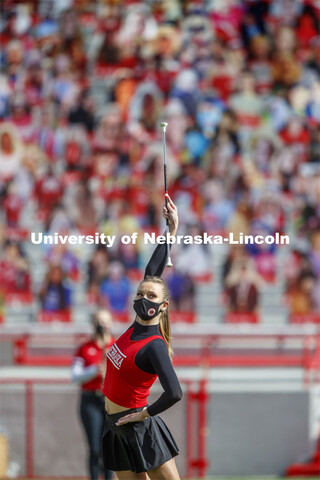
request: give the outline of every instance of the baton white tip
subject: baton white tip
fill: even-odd
[[[166,266],[169,267],[173,267],[173,265],[170,257],[168,257]]]
[[[168,124],[167,122],[161,122],[160,125],[161,128],[165,133],[166,129],[166,128]]]

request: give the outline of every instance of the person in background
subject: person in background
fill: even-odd
[[[114,477],[111,470],[103,469],[102,464],[100,443],[105,420],[104,401],[104,396],[101,390],[105,374],[105,359],[107,351],[110,346],[114,341],[111,335],[112,320],[111,315],[108,310],[99,310],[94,314],[92,323],[94,328],[94,332],[91,338],[86,342],[79,346],[74,356],[71,371],[71,375],[72,381],[81,385],[80,408],[80,416],[87,439],[88,445],[88,469],[91,480],[97,480],[99,476],[99,471],[104,471],[104,476],[105,480],[110,480]]]
[[[130,293],[130,282],[125,275],[124,268],[121,262],[116,261],[111,263],[110,262],[108,276],[101,284],[100,287],[100,301],[102,306],[106,306],[114,312],[125,312],[127,311]]]
[[[0,168],[0,181],[8,181],[12,179],[17,173],[19,169],[22,160],[21,145],[21,140],[19,137],[17,129],[11,123],[3,122],[0,127],[0,153],[1,157]]]
[[[4,293],[17,293],[21,292],[25,293],[31,291],[31,280],[29,263],[22,252],[21,246],[17,243],[11,241],[7,241],[3,248],[3,252],[0,258],[0,290]]]
[[[318,296],[318,285],[316,281],[316,277],[313,272],[305,272],[301,271],[295,282],[293,284],[286,292],[286,297],[289,309],[290,315],[304,315],[308,314],[312,312],[316,312],[316,299]]]
[[[58,265],[51,265],[48,273],[46,281],[40,292],[40,298],[42,305],[42,310],[49,312],[65,312],[69,311],[71,303],[71,290],[68,285],[64,278],[63,269]]]
[[[106,279],[108,274],[110,260],[109,258],[109,254],[106,247],[103,245],[98,245],[92,255],[90,260],[88,264],[87,275],[88,279],[87,288],[88,292],[94,295],[98,295],[100,285],[102,281]]]
[[[175,271],[171,271],[168,275],[166,281],[171,294],[170,301],[172,311],[176,310],[184,312],[190,312],[194,311],[195,305],[195,284],[191,276],[187,273],[176,268]]]
[[[60,265],[64,273],[68,278],[73,280],[77,280],[79,276],[79,260],[72,250],[64,244],[58,244],[50,247],[50,248],[46,256],[48,263],[51,264]]]
[[[238,260],[234,262],[230,271],[225,281],[226,287],[226,293],[228,298],[229,308],[230,312],[239,313],[257,313],[259,304],[260,280],[259,276],[256,272],[251,262],[249,261]]]

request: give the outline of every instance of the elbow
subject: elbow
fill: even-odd
[[[181,387],[177,390],[177,391],[173,393],[172,398],[172,403],[174,404],[181,400],[183,395],[183,393]]]
[[[183,395],[183,393],[181,388],[180,386],[179,392],[177,396],[178,400],[176,401],[180,401],[182,399]]]

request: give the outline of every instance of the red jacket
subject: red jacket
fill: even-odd
[[[97,343],[92,339],[87,342],[81,345],[75,353],[75,357],[81,357],[84,361],[84,367],[87,367],[93,365],[97,366],[102,363],[105,359],[106,353],[110,345],[109,344],[103,349],[97,345]],[[90,390],[88,391],[100,390],[102,387],[103,378],[100,372],[97,376],[86,382],[81,385],[81,390]]]

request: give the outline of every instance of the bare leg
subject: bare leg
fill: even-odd
[[[118,471],[120,472],[115,472],[117,476],[118,480],[150,480],[148,474],[145,472],[140,473],[136,473],[131,471]]]
[[[148,471],[148,474],[151,480],[180,480],[180,477],[175,463],[175,459],[173,457],[172,459],[168,461],[160,466],[152,470]]]

